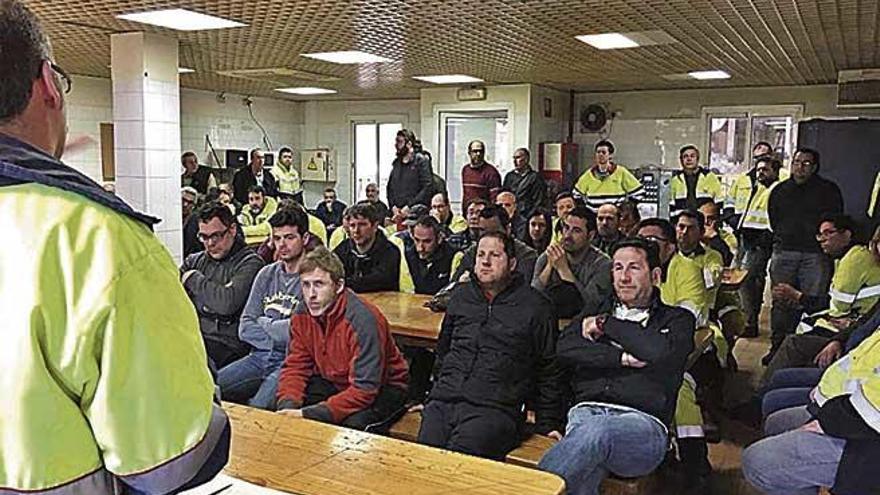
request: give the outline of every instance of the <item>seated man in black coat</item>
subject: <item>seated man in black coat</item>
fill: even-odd
[[[418,439],[420,443],[499,460],[518,445],[525,423],[524,405],[528,399],[536,415],[535,431],[559,438],[562,415],[562,401],[559,372],[555,358],[557,323],[548,300],[529,286],[528,281],[514,271],[517,263],[512,239],[502,232],[492,232],[483,235],[478,244],[476,265],[471,280],[455,288],[442,326],[437,348],[437,362],[434,385],[424,409]]]
[[[348,221],[349,237],[338,245],[333,251],[342,261],[345,271],[345,285],[357,293],[388,291],[398,291],[400,287],[401,250],[387,239],[379,227],[381,220],[377,211],[372,205],[365,202],[353,206],[350,210],[351,215]]]

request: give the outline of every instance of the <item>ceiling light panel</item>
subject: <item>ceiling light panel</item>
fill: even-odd
[[[163,10],[124,14],[116,16],[120,19],[183,31],[191,31],[221,29],[246,26],[244,24],[226,19],[183,9],[166,9]]]

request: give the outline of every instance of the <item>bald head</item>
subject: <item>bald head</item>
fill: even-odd
[[[612,204],[606,204],[599,207],[597,211],[597,222],[599,235],[604,238],[612,238],[618,235],[619,212],[617,207]]]
[[[513,193],[508,191],[505,191],[498,194],[496,198],[496,205],[502,207],[507,213],[511,219],[515,214],[517,205],[516,202],[516,197]]]

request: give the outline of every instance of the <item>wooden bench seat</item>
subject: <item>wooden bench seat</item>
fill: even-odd
[[[555,440],[545,436],[534,434],[523,441],[520,446],[509,453],[506,458],[506,463],[537,469],[538,463],[545,452],[555,444]],[[601,491],[602,495],[645,495],[659,493],[658,481],[655,475],[631,479],[608,478],[602,482]],[[392,426],[389,432],[392,437],[397,439],[416,442],[421,420],[421,412],[408,412]]]

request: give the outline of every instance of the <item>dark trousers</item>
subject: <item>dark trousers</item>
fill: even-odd
[[[762,306],[768,265],[770,258],[770,251],[767,247],[759,245],[749,245],[747,241],[743,241],[739,256],[740,268],[747,269],[747,274],[739,290],[740,296],[745,317],[745,333],[754,335],[758,334],[759,317]]]
[[[810,332],[805,334],[786,336],[766,368],[758,387],[758,392],[761,396],[767,389],[771,379],[777,371],[789,368],[815,367],[814,360],[817,354],[830,342],[832,336],[819,333]]]
[[[244,345],[233,347],[216,340],[205,338],[204,341],[207,355],[218,371],[229,364],[249,354],[250,350],[250,346]]]
[[[396,387],[383,386],[372,405],[365,409],[350,415],[342,421],[341,425],[354,429],[377,433],[383,433],[387,432],[394,420],[405,412],[405,405],[407,397],[407,391]],[[334,384],[320,376],[314,375],[309,380],[305,393],[304,406],[314,405],[323,402],[340,392]]]
[[[791,251],[774,251],[770,262],[770,275],[772,284],[787,283],[809,296],[820,296],[828,292],[833,270],[833,265],[830,259],[822,253],[815,253]],[[774,302],[771,312],[771,355],[776,352],[786,336],[794,333],[802,313],[800,309]]]
[[[409,397],[408,399],[410,403],[423,403],[426,397],[431,388],[431,377],[435,362],[435,356],[433,351],[424,348],[413,346],[402,346],[402,352],[408,363],[409,369]]]
[[[507,454],[520,443],[518,423],[514,416],[498,409],[473,405],[465,402],[448,402],[437,400],[429,400],[422,412],[422,418],[418,438],[419,443],[477,456],[498,460],[503,460]]]

